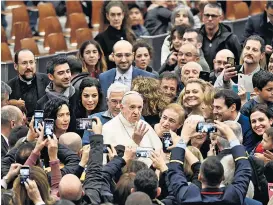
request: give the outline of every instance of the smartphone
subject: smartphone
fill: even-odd
[[[173,145],[172,138],[171,139],[171,134],[168,132],[164,132],[163,135],[162,140],[163,148],[163,152],[165,153],[169,153],[170,151],[171,150],[166,149]]]
[[[155,150],[151,147],[138,147],[136,151],[136,157],[138,157],[149,158],[150,156],[151,151]]]
[[[238,94],[239,91],[238,86],[237,84],[233,85],[232,86],[232,90],[236,93]]]
[[[217,132],[217,128],[216,128],[214,123],[199,122],[196,127],[196,132],[203,133],[209,133],[213,132],[211,133]]]
[[[268,183],[268,191],[269,199],[271,199],[273,195],[273,183]]]
[[[45,137],[49,136],[53,138],[54,126],[54,119],[45,119],[44,122],[44,135]]]
[[[199,78],[205,81],[209,82],[210,78],[209,80],[210,74],[209,72],[201,71],[200,71]]]
[[[30,173],[29,168],[30,170],[29,166],[25,165],[21,167],[20,172],[20,183],[23,184],[25,183],[23,182],[27,182],[26,181],[29,177]]]
[[[44,115],[44,111],[42,110],[35,110],[34,113],[34,128],[37,129],[39,128],[39,123],[42,124]]]
[[[231,65],[231,67],[234,67],[235,65],[235,59],[231,57],[227,57],[227,63]]]
[[[76,129],[79,130],[83,130],[92,129],[92,119],[90,118],[78,118],[80,119],[76,119]]]
[[[109,147],[111,150],[111,148],[110,144],[104,144],[103,147],[103,153],[109,153],[107,148]]]

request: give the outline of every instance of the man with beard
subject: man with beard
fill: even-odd
[[[222,49],[224,50],[220,50],[216,55],[214,60],[213,61],[214,67],[214,71],[210,73],[210,81],[213,85],[214,84],[217,78],[221,73],[224,69],[224,67],[227,63],[227,58],[229,57],[234,58],[234,55],[230,50],[226,49]]]
[[[241,126],[242,130],[243,138],[242,144],[245,146],[246,150],[250,153],[253,149],[255,147],[256,143],[254,139],[250,123],[249,117],[247,117],[240,113],[241,105],[241,100],[238,94],[237,94],[231,90],[224,89],[219,91],[214,95],[213,110],[214,119],[222,122],[227,121],[233,121],[238,122]]]
[[[14,58],[14,69],[18,72],[18,76],[14,77],[13,79],[9,80],[7,84],[11,87],[12,91],[9,97],[9,104],[14,105],[20,107],[26,107],[27,111],[27,117],[30,118],[33,116],[37,101],[45,94],[45,87],[49,84],[49,80],[46,74],[36,73],[36,63],[35,58],[33,52],[27,49],[23,49],[16,52]]]
[[[252,78],[254,74],[258,72],[261,68],[260,66],[260,62],[265,56],[265,45],[264,41],[260,36],[254,35],[252,36],[251,36],[246,40],[244,44],[242,53],[243,65],[233,66],[230,64],[226,64],[223,71],[217,78],[215,82],[214,87],[222,87],[226,88],[231,89],[233,84],[238,84],[238,85],[243,87],[249,92],[253,92],[253,87]],[[238,75],[240,75],[240,80],[238,76]]]
[[[130,89],[131,87],[131,81],[138,76],[152,77],[155,78],[155,75],[151,73],[136,68],[132,66],[133,58],[134,55],[132,51],[132,46],[128,41],[124,40],[120,40],[114,45],[113,50],[112,56],[114,61],[116,65],[116,68],[107,71],[102,73],[99,75],[99,79],[104,97],[108,96],[107,95],[107,91],[110,85],[115,82],[117,81],[128,86]]]

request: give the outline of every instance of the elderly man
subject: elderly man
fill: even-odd
[[[214,61],[213,59],[214,71],[210,73],[210,81],[213,85],[214,84],[217,78],[221,73],[224,69],[225,65],[228,63],[227,58],[229,57],[234,58],[234,55],[230,50],[226,49],[222,49],[224,50],[220,50],[216,55]]]
[[[124,40],[121,40],[114,44],[112,56],[114,61],[116,65],[116,68],[108,70],[109,71],[104,72],[99,75],[99,79],[104,96],[107,96],[107,91],[110,86],[112,83],[117,81],[128,86],[130,89],[133,79],[139,76],[155,77],[155,75],[151,73],[139,69],[132,66],[133,58],[134,55],[132,51],[132,46],[129,42]]]
[[[200,73],[202,70],[202,66],[195,62],[189,62],[182,67],[180,76],[181,78],[181,83],[182,81],[183,85],[185,85],[187,81],[188,80],[192,78],[199,78]]]
[[[26,106],[27,112],[27,117],[30,118],[33,116],[37,101],[46,93],[45,91],[46,87],[50,82],[46,74],[36,72],[36,61],[33,52],[27,49],[23,49],[16,52],[14,58],[14,67],[18,74],[19,75],[13,78],[14,79],[9,80],[7,84],[11,87],[12,91],[13,91],[10,96],[10,104],[13,105],[23,107],[21,106]]]
[[[159,138],[155,132],[149,124],[144,121],[140,119],[143,107],[143,100],[141,96],[138,92],[132,91],[128,91],[130,92],[125,93],[121,103],[121,113],[108,122],[103,126],[102,133],[104,137],[104,144],[121,145],[127,146],[146,147],[150,147],[156,150],[162,150],[162,144]],[[151,165],[152,161],[146,157],[145,159],[141,159],[149,166]]]
[[[6,82],[1,81],[1,107],[6,106],[4,105],[8,105],[9,96],[12,92],[11,87],[5,83]]]
[[[17,126],[21,126],[23,123],[23,115],[20,109],[14,106],[10,105],[7,105],[1,108],[1,158],[3,158],[5,156],[9,149],[8,138],[12,129]]]

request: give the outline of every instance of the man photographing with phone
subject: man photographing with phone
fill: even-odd
[[[242,146],[232,130],[225,124],[215,120],[215,126],[220,132],[229,142],[235,163],[235,174],[233,183],[226,187],[220,188],[221,181],[224,179],[224,168],[217,157],[209,157],[202,163],[198,177],[202,184],[202,190],[193,183],[189,185],[185,176],[183,168],[185,153],[187,144],[190,138],[196,131],[196,126],[199,121],[199,118],[193,118],[190,120],[186,120],[182,129],[181,138],[176,145],[176,146],[172,151],[167,177],[170,183],[168,188],[171,189],[179,204],[206,204],[210,203],[215,204],[219,204],[222,202],[236,204],[243,204],[251,177],[251,168],[243,146]]]
[[[246,40],[244,44],[242,53],[243,65],[239,65],[237,66],[229,64],[229,63],[224,66],[224,69],[222,73],[218,76],[214,85],[214,87],[218,87],[222,88],[231,89],[233,84],[238,84],[240,87],[240,82],[244,82],[243,86],[247,89],[248,88],[253,88],[252,81],[252,79],[253,75],[261,69],[260,65],[261,59],[262,61],[265,56],[265,45],[264,40],[260,37],[256,35],[253,35],[246,39]],[[244,79],[249,79],[247,78],[251,78],[251,80],[246,80]],[[250,91],[248,92],[254,92],[252,91],[254,90]],[[239,79],[239,77],[241,78],[243,79]]]

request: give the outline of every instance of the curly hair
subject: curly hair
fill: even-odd
[[[153,78],[139,76],[133,80],[132,85],[132,90],[136,91],[142,95],[143,99],[143,106],[142,115],[145,116],[156,115],[158,114],[165,109],[165,108],[170,102],[169,98],[165,97],[165,96],[160,89],[160,84],[158,80]]]
[[[63,105],[67,105],[68,109],[69,107],[69,106],[68,102],[60,98],[55,98],[50,100],[45,104],[44,111],[44,119],[46,119],[47,118],[56,120],[57,118],[57,114],[59,110],[60,110]]]

